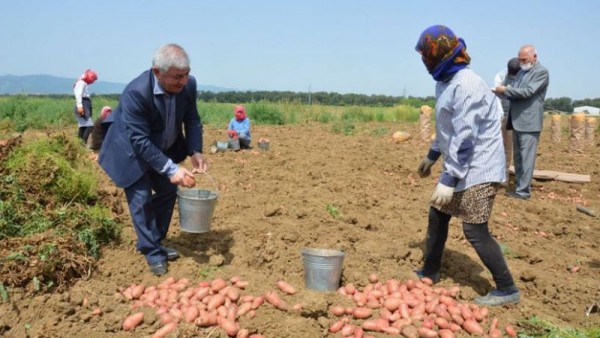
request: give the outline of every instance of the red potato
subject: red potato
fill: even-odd
[[[289,295],[292,295],[296,293],[296,289],[290,284],[282,280],[279,280],[276,284],[276,285],[280,290]]]
[[[344,321],[340,320],[339,320],[335,322],[329,327],[329,332],[333,333],[337,333],[338,332],[343,328],[345,324]]]
[[[128,331],[136,327],[141,323],[142,323],[144,317],[144,313],[142,312],[138,312],[127,317],[123,322],[122,327],[124,331]]]
[[[249,282],[245,281],[239,281],[235,283],[235,286],[241,289],[245,289],[247,286],[248,288]]]
[[[455,338],[456,336],[454,332],[448,329],[441,329],[443,330],[439,330],[438,333],[440,338]]]
[[[429,328],[425,327],[419,327],[417,330],[418,334],[420,338],[437,338],[438,336],[438,332]]]
[[[451,322],[449,325],[449,329],[453,332],[455,333],[461,331],[462,329],[463,328],[459,325],[455,323]]]
[[[442,317],[436,317],[434,321],[437,326],[441,329],[448,329],[450,325],[450,324],[447,319],[446,319]]]
[[[98,307],[96,308],[91,312],[93,314],[91,315],[97,316],[101,316],[103,313],[102,309]]]
[[[237,312],[237,316],[239,317],[246,314],[247,313],[251,310],[252,310],[252,303],[248,302],[241,304],[238,308]]]
[[[231,286],[233,287],[229,287],[225,293],[225,296],[233,302],[237,302],[240,297],[241,293],[241,291],[239,288],[235,287]]]
[[[240,329],[237,334],[236,338],[248,338],[250,335],[249,330],[247,329]]]
[[[356,328],[354,325],[350,324],[345,324],[340,331],[340,334],[345,337],[345,336],[349,336],[353,334],[356,329]]]
[[[227,335],[231,337],[235,337],[239,331],[239,327],[237,323],[231,320],[227,319],[223,319],[220,324],[220,326]]]
[[[224,296],[220,294],[216,294],[212,296],[211,297],[207,303],[207,307],[209,310],[213,310],[216,309],[225,303],[225,296]]]
[[[264,303],[265,297],[263,296],[259,296],[255,298],[252,303],[252,310],[256,310],[259,307]]]
[[[280,297],[276,292],[272,291],[268,291],[265,296],[266,301],[276,308],[281,310],[285,310],[287,309],[287,305]]]
[[[502,336],[502,332],[498,329],[490,329],[488,334],[490,338],[501,338]]]
[[[399,308],[402,303],[402,300],[398,298],[389,298],[384,301],[384,307],[387,309],[391,311],[394,311]]]
[[[183,316],[185,322],[190,323],[194,322],[197,317],[198,317],[199,313],[199,309],[195,306],[190,306],[184,311]]]
[[[375,273],[373,273],[368,276],[368,281],[371,283],[377,283],[379,280],[378,275]]]
[[[360,327],[356,327],[355,332],[354,330],[353,338],[363,338],[364,334],[364,332],[362,328]]]
[[[139,299],[142,294],[144,294],[144,289],[146,289],[146,286],[142,284],[138,285],[137,285],[131,289],[131,297],[133,297],[133,299]]]
[[[515,328],[511,325],[506,325],[505,327],[505,331],[507,335],[514,338],[515,337],[517,337],[517,332]]]
[[[362,328],[365,330],[369,331],[382,332],[381,323],[375,320],[367,320],[362,323]]]
[[[476,321],[472,319],[467,319],[469,320],[465,320],[462,326],[464,330],[471,334],[479,335],[483,335],[484,331],[480,324]]]
[[[330,307],[330,311],[333,315],[337,316],[341,316],[345,314],[345,308],[342,306],[338,305],[334,305]]]
[[[159,315],[160,317],[160,322],[163,324],[167,324],[173,322],[178,322],[177,320],[171,313],[167,312]]]
[[[217,292],[221,290],[227,286],[227,283],[221,278],[215,278],[210,284],[210,288],[211,288],[213,292]]]
[[[232,284],[234,284],[240,281],[241,279],[241,277],[239,276],[232,276],[229,281]]]
[[[356,292],[356,288],[354,284],[350,283],[349,283],[345,285],[346,292],[348,295],[352,295]]]
[[[297,311],[298,312],[302,310],[303,306],[301,303],[297,303],[293,305],[292,308],[293,311]]]
[[[365,319],[371,317],[372,313],[372,311],[370,308],[358,307],[354,309],[352,314],[354,318],[359,319]]]
[[[177,322],[171,322],[166,324],[158,330],[152,335],[152,338],[164,338],[176,328],[178,324]]]

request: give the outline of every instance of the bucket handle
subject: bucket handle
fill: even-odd
[[[217,193],[218,195],[219,191],[219,190],[215,180],[214,179],[209,173],[205,171],[200,173],[205,175],[210,179],[214,186]],[[195,175],[196,183],[197,181],[196,177]]]

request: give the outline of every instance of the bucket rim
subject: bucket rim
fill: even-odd
[[[178,197],[193,200],[199,200],[216,199],[220,196],[218,191],[203,189],[191,188],[189,189],[178,189],[177,194]],[[201,198],[192,196],[184,196],[189,192],[196,192],[196,193],[204,191],[205,191],[209,193],[209,197],[205,198]]]
[[[345,257],[346,253],[343,251],[334,249],[316,248],[303,248],[302,250],[302,254],[303,256],[308,255],[314,256],[335,257]]]

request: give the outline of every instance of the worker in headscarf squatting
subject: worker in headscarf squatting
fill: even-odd
[[[112,112],[111,106],[104,106],[101,110],[100,118],[99,116],[94,123],[90,139],[90,149],[96,153],[100,151],[103,142],[104,136],[106,133],[105,126],[106,128],[105,120],[109,117]]]
[[[416,49],[428,71],[436,82],[435,94],[436,98],[435,110],[436,134],[428,153],[418,168],[419,176],[424,177],[430,176],[432,165],[442,156],[442,171],[430,201],[427,235],[425,241],[424,264],[416,273],[420,277],[428,277],[434,282],[439,281],[444,248],[448,235],[449,222],[452,216],[461,218],[464,235],[474,248],[481,261],[492,274],[496,287],[484,296],[474,299],[477,304],[492,306],[520,302],[520,293],[514,282],[499,245],[489,232],[488,223],[496,195],[501,183],[505,181],[505,160],[501,130],[502,108],[500,102],[489,89],[485,81],[468,66],[470,60],[464,40],[456,36],[447,26],[435,25],[423,31],[416,45]]]
[[[230,120],[227,133],[229,139],[239,138],[240,148],[242,149],[246,149],[250,148],[251,140],[251,128],[250,119],[246,113],[245,106],[239,105],[234,108],[234,117]]]
[[[88,68],[78,79],[74,84],[73,89],[76,102],[74,113],[78,123],[78,138],[85,144],[87,144],[88,139],[93,127],[94,122],[92,119],[92,104],[88,90],[88,86],[96,81],[98,77],[96,72]]]

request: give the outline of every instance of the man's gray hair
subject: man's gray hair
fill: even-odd
[[[159,69],[162,72],[166,72],[172,67],[179,69],[190,69],[190,61],[188,56],[184,49],[180,46],[176,44],[167,44],[160,47],[155,51],[152,62],[152,66]]]

